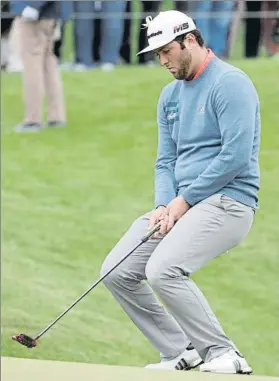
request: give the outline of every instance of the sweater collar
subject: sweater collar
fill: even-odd
[[[204,62],[201,64],[196,73],[189,81],[195,80],[196,79],[201,76],[201,75],[205,70],[209,64],[215,56],[215,55],[211,49],[207,49],[208,53],[206,58]]]

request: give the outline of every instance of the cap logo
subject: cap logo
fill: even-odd
[[[189,23],[187,22],[176,26],[174,26],[173,30],[174,34],[175,34],[181,31],[189,28]]]
[[[149,39],[156,36],[163,34],[163,32],[159,30],[159,31],[152,33],[146,37]]]
[[[150,25],[152,20],[152,16],[147,16],[145,20],[147,22],[141,25],[144,27],[140,29],[143,29],[148,28]]]

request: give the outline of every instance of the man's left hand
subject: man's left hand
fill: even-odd
[[[177,221],[190,209],[190,205],[186,202],[182,196],[179,196],[174,199],[167,205],[168,221],[166,232],[168,233],[171,230],[175,223]]]

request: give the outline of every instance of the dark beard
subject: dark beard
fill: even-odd
[[[195,76],[191,74],[189,76],[189,69],[191,61],[191,56],[188,56],[187,58],[182,61],[181,60],[180,70],[173,76],[178,80],[190,80]]]

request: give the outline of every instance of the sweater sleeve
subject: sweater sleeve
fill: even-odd
[[[172,138],[170,133],[166,116],[164,108],[164,103],[163,98],[164,90],[159,98],[157,112],[158,134],[158,144],[157,157],[155,167],[155,207],[162,205],[167,205],[172,199],[176,197],[177,192],[174,171],[175,164],[177,156],[176,151],[176,145]]]
[[[222,147],[220,152],[213,160],[210,164],[186,189],[182,194],[183,198],[192,206],[206,198],[216,193],[228,184],[249,165],[251,159],[255,129],[255,121],[259,110],[257,93],[253,85],[249,79],[245,74],[233,72],[225,75],[221,79],[215,90],[212,101],[214,110],[216,114],[220,130]]]

